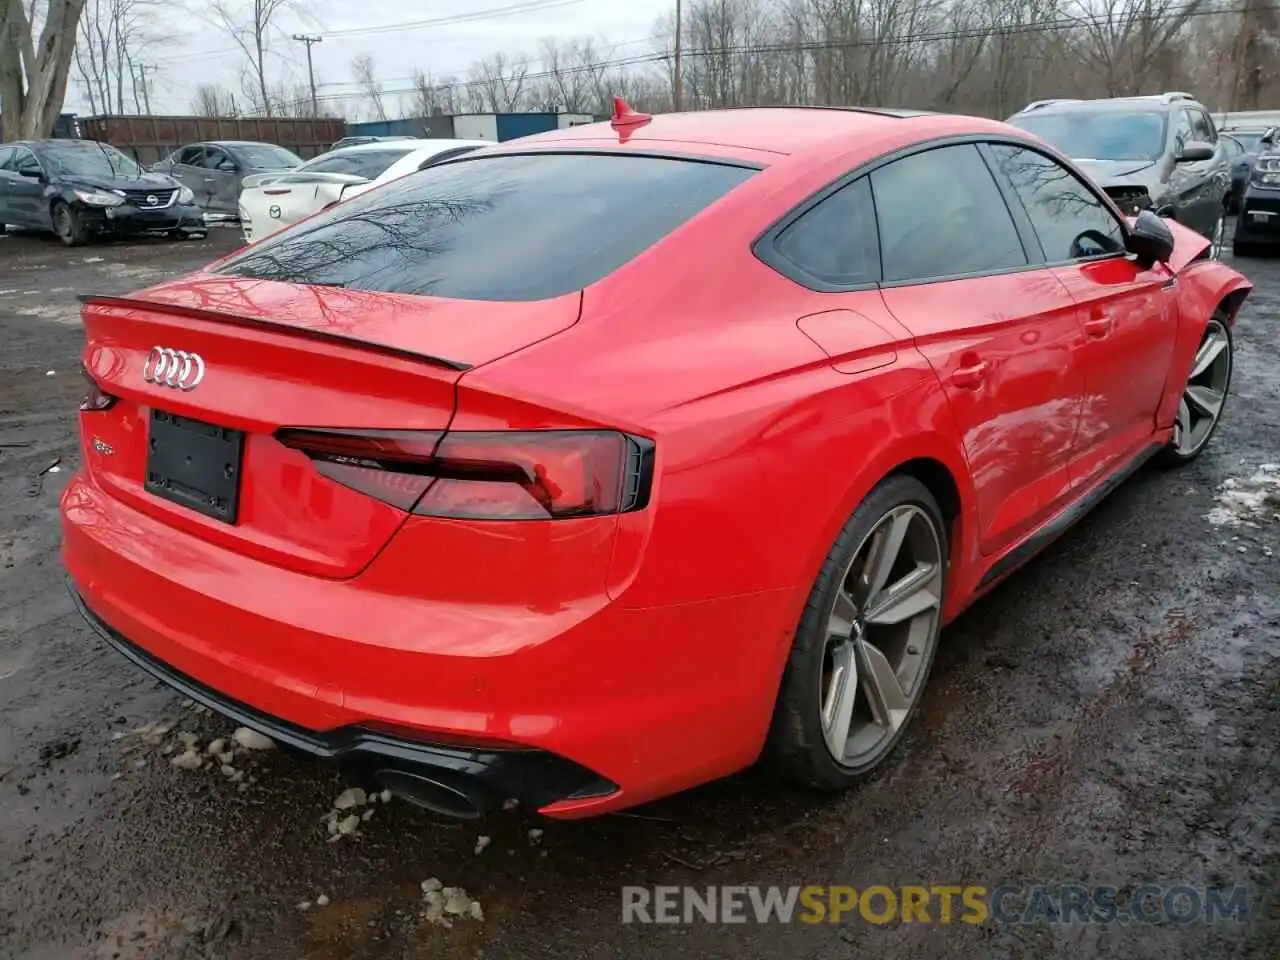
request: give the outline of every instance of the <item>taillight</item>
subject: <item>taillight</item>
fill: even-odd
[[[87,384],[86,392],[78,407],[82,411],[103,411],[108,409],[116,403],[117,398],[103,391],[85,367],[81,365],[80,372]]]
[[[317,470],[331,479],[404,510],[427,516],[474,519],[558,519],[606,515],[640,509],[647,505],[652,476],[653,442],[614,431],[437,432],[285,429],[276,434],[280,443],[305,453],[316,463]]]

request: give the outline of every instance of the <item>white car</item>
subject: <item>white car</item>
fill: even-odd
[[[238,212],[246,243],[253,243],[340,201],[419,170],[426,166],[486,145],[486,141],[443,139],[403,139],[359,144],[330,151],[309,161],[292,171],[244,177],[238,205]]]

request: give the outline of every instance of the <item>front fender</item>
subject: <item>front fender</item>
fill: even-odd
[[[1176,273],[1175,293],[1178,321],[1175,346],[1156,423],[1158,430],[1173,426],[1180,397],[1188,376],[1207,321],[1221,307],[1225,309],[1228,326],[1234,326],[1239,311],[1254,285],[1239,272],[1221,261],[1202,259],[1190,263]]]

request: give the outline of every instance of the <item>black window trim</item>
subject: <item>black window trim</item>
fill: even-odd
[[[1067,168],[1120,223],[1126,247],[1130,231],[1128,224],[1110,197],[1083,177],[1069,160],[1042,145],[1011,134],[973,133],[941,136],[919,141],[866,161],[826,184],[793,206],[762,231],[751,244],[752,254],[765,265],[801,286],[818,293],[843,293],[937,283],[1026,272],[1057,266],[1096,262],[1130,255],[1124,250],[1089,258],[1049,262],[1020,200],[1011,207],[1004,178],[992,168],[989,153],[982,148],[991,144],[1005,144],[1039,153]],[[833,283],[809,273],[779,251],[777,242],[781,234],[799,218],[840,189],[892,162],[935,149],[964,144],[976,144],[1009,210],[1029,260],[1027,265],[961,273],[931,278],[887,282],[882,279],[853,283]],[[1028,237],[1023,230],[1028,230],[1035,245],[1027,247]],[[1038,249],[1040,257],[1032,256]],[[879,232],[877,212],[877,237]]]
[[[483,144],[478,144],[474,146],[454,146],[424,159],[415,170],[419,171],[438,164],[443,164],[450,160],[460,157],[477,149]]]

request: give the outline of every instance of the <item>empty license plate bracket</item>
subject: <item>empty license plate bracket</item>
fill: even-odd
[[[236,523],[244,436],[243,432],[153,409],[150,413],[145,483],[144,488],[152,494],[228,524]]]

